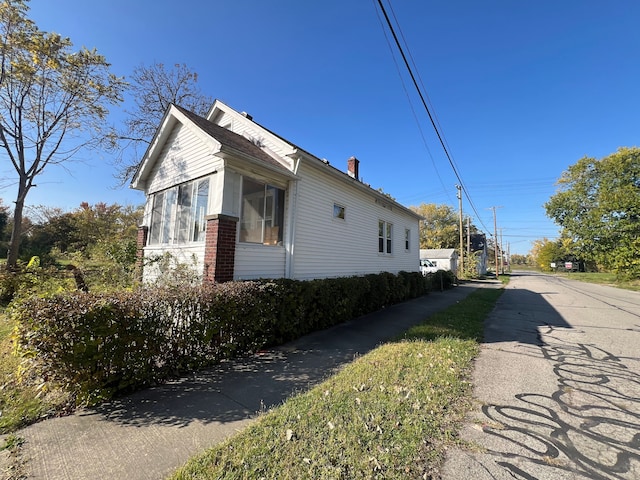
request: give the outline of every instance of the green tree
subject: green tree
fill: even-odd
[[[423,203],[418,206],[412,206],[409,208],[424,218],[420,223],[420,248],[427,249],[452,248],[459,248],[460,244],[459,229],[459,213],[450,206],[445,204],[427,204]],[[477,233],[477,228],[471,222],[470,227],[471,233]],[[465,232],[464,240],[466,243],[466,226],[467,222],[466,217],[463,220]]]
[[[117,286],[129,286],[133,281],[133,275],[135,267],[137,248],[137,227],[141,223],[143,214],[143,207],[121,206],[117,204],[109,205],[102,203],[98,203],[93,206],[83,202],[78,209],[72,213],[75,222],[77,243],[73,246],[78,253],[76,257],[81,263],[95,271],[90,280],[106,285]]]
[[[137,227],[142,220],[143,207],[121,206],[117,204],[110,205],[99,203],[92,205],[84,202],[72,212],[65,212],[57,208],[41,207],[34,208],[32,214],[36,222],[31,228],[23,244],[21,258],[26,261],[33,256],[38,256],[44,265],[55,263],[67,265],[75,274],[80,273],[91,289],[113,288],[130,286],[135,280],[133,275],[135,267],[137,247],[136,241]]]
[[[594,158],[584,157],[562,174],[558,182],[560,189],[545,205],[547,215],[563,228],[564,235],[571,238],[575,243],[578,254],[584,258],[594,261],[615,272],[619,277],[640,278],[640,148],[633,148],[621,148],[616,152],[599,160]]]
[[[119,131],[112,131],[110,135],[111,147],[118,152],[118,164],[119,170],[117,177],[123,185],[134,176],[141,156],[148,146],[170,104],[175,104],[200,115],[206,115],[213,103],[213,99],[200,91],[197,85],[198,73],[191,71],[186,64],[176,64],[169,70],[163,63],[155,63],[149,66],[141,65],[134,69],[131,79],[131,93],[133,98],[134,108],[126,111],[127,117],[124,123],[124,128]]]
[[[35,255],[43,256],[49,254],[53,248],[67,254],[80,254],[86,258],[91,257],[98,250],[113,250],[114,246],[131,243],[135,244],[138,226],[142,219],[142,207],[122,206],[116,204],[108,205],[102,202],[91,205],[83,201],[78,208],[71,212],[65,212],[60,209],[41,206],[35,209],[38,219],[37,224],[33,227],[27,243],[26,253],[28,257]]]
[[[25,200],[34,183],[35,178],[49,165],[66,163],[82,148],[96,145],[104,138],[108,106],[120,103],[125,85],[123,80],[109,73],[109,66],[104,57],[95,51],[84,48],[73,52],[71,40],[54,33],[42,32],[27,16],[28,8],[24,0],[5,0],[0,2],[0,33],[2,37],[0,48],[0,148],[5,154],[5,159],[14,167],[17,178],[17,191],[7,258],[7,268],[15,268],[20,247]]]
[[[23,227],[24,238],[20,250],[20,258],[26,262],[32,257],[36,256],[40,257],[44,264],[49,263],[51,250],[55,248],[61,251],[67,251],[69,244],[75,239],[75,232],[73,216],[59,208],[43,206],[30,207],[30,217],[27,222],[31,223],[27,232]]]
[[[542,270],[548,272],[553,270],[552,264],[554,263],[559,266],[572,255],[567,246],[567,241],[562,239],[556,240],[551,240],[545,237],[545,238],[534,241],[531,256],[536,265]]]
[[[7,234],[7,229],[9,221],[9,208],[3,204],[3,200],[0,198],[0,255],[6,255],[7,244],[6,241],[8,237]]]
[[[529,255],[513,254],[512,254],[510,258],[511,263],[514,265],[529,265],[531,261],[530,257]]]

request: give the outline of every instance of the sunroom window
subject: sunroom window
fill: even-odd
[[[209,178],[186,183],[155,194],[153,200],[153,205],[149,239],[149,244],[180,244],[204,241],[205,223],[205,217],[207,210],[209,187]]]
[[[242,209],[240,223],[240,242],[270,245],[281,245],[283,238],[285,191],[277,187],[244,177],[242,187]]]

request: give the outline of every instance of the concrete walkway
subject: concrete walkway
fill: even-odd
[[[47,420],[26,428],[17,434],[26,440],[20,452],[27,478],[54,480],[112,479],[155,480],[164,478],[195,454],[221,441],[249,424],[259,412],[280,403],[293,394],[318,383],[344,365],[431,315],[461,300],[478,287],[497,286],[497,281],[470,282],[445,292],[438,292],[373,313],[330,329],[312,334],[290,343],[241,360],[227,362],[216,368],[128,396],[95,409],[82,410],[71,416]]]

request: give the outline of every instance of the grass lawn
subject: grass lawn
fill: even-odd
[[[611,273],[591,272],[570,272],[558,274],[563,277],[584,282],[607,285],[619,288],[636,291],[640,291],[640,279],[630,280],[618,280],[615,274]]]
[[[252,425],[227,441],[192,459],[171,477],[175,480],[198,479],[241,479],[277,478],[288,479],[429,478],[436,475],[443,461],[445,449],[458,441],[457,430],[471,402],[472,386],[469,380],[473,359],[478,352],[483,329],[483,321],[501,294],[502,289],[479,289],[464,300],[413,328],[395,342],[390,342],[357,359],[331,378],[307,392],[291,398],[280,406],[264,414]]]

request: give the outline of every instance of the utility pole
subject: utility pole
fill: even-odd
[[[501,274],[505,274],[504,265],[504,251],[505,251],[503,247],[503,228],[499,228],[500,234],[500,251],[501,253],[500,258],[500,262]]]
[[[470,217],[467,217],[467,257],[469,258],[471,252],[470,251],[470,239],[471,235],[470,230]]]
[[[456,184],[457,193],[457,197],[459,201],[459,234],[460,250],[459,275],[460,278],[464,272],[464,256],[463,225],[462,202],[461,186]]]
[[[494,206],[489,209],[493,210],[494,224],[494,240],[495,262],[495,270],[496,278],[498,277],[499,269],[499,248],[498,243],[497,228],[496,209],[501,207]]]

